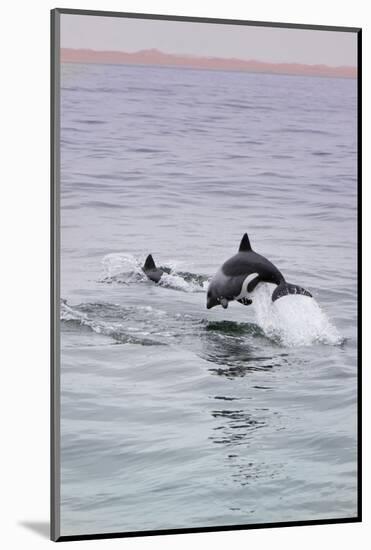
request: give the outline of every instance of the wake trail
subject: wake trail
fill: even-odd
[[[113,253],[105,256],[102,261],[103,267],[103,274],[99,282],[110,284],[114,283],[123,284],[140,283],[155,284],[148,279],[141,267],[144,263],[144,259],[136,259],[133,255],[121,253]],[[169,261],[159,266],[164,272],[160,280],[157,284],[159,286],[188,293],[201,292],[205,292],[208,284],[208,277],[198,274],[178,270],[177,262]]]

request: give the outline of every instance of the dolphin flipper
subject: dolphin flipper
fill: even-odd
[[[228,308],[228,300],[225,298],[223,297],[219,299],[219,301],[223,308],[226,309]]]

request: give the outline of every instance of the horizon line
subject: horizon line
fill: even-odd
[[[61,62],[80,63],[125,64],[164,66],[174,66],[202,69],[227,70],[259,73],[286,74],[309,76],[322,76],[346,78],[357,78],[357,67],[348,65],[332,66],[321,64],[309,64],[293,62],[271,62],[252,59],[243,59],[232,57],[225,58],[210,56],[201,56],[167,53],[157,49],[146,49],[130,52],[115,50],[97,50],[89,48],[60,48]]]

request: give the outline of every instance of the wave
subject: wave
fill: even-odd
[[[87,327],[96,333],[111,337],[115,342],[123,344],[156,345],[164,345],[164,343],[156,339],[148,338],[145,331],[141,330],[136,327],[128,327],[122,324],[119,320],[125,320],[128,316],[132,317],[132,310],[136,308],[123,308],[114,304],[102,303],[93,303],[81,304],[73,307],[67,304],[66,300],[61,300],[60,315],[61,321],[76,327]],[[151,311],[150,306],[143,306],[143,310]]]
[[[254,294],[253,308],[257,322],[239,322],[228,320],[215,321],[185,313],[170,314],[165,311],[148,306],[122,306],[105,302],[95,303],[87,303],[71,306],[63,299],[61,305],[61,321],[75,328],[86,327],[97,334],[109,336],[117,343],[147,345],[176,345],[191,349],[213,363],[233,366],[243,364],[243,371],[248,370],[244,365],[252,361],[256,362],[256,347],[262,339],[266,341],[264,347],[272,345],[282,347],[296,347],[317,344],[340,345],[345,341],[313,298],[297,295],[283,297],[273,303],[271,299],[272,285],[265,284],[258,286]],[[267,365],[271,368],[272,357],[263,357],[269,360]]]

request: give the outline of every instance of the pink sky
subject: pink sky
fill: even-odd
[[[107,17],[92,15],[61,14],[61,47],[65,48],[134,53],[143,50],[158,50],[167,54],[175,54],[179,56],[230,58],[245,60],[254,60],[273,64],[292,63],[307,65],[327,65],[331,67],[346,66],[357,67],[357,34],[353,32],[303,29],[247,25],[215,24],[200,22],[192,22],[115,17]]]

